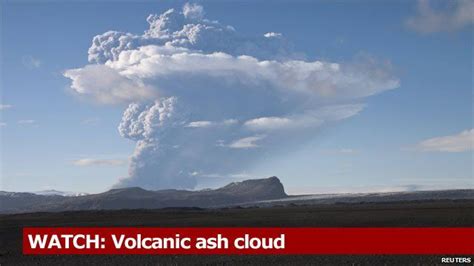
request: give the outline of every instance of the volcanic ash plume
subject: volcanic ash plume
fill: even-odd
[[[399,87],[399,81],[393,74],[389,63],[382,64],[370,57],[357,57],[350,62],[342,63],[313,60],[305,60],[304,54],[293,51],[291,43],[280,33],[274,32],[263,33],[259,36],[247,36],[240,33],[233,27],[205,18],[204,10],[200,5],[186,4],[181,11],[171,9],[159,15],[150,15],[147,19],[150,27],[142,34],[138,34],[110,31],[94,37],[88,58],[91,64],[75,69],[66,70],[64,75],[71,80],[71,89],[76,95],[104,104],[129,103],[118,129],[121,135],[136,142],[136,147],[131,159],[128,176],[120,180],[116,186],[139,186],[150,189],[177,188],[194,188],[203,178],[216,177],[232,177],[249,170],[261,160],[296,149],[316,137],[322,128],[360,113],[365,106],[363,102],[366,97]]]
[[[176,111],[177,99],[174,97],[158,99],[151,105],[130,104],[123,114],[122,120],[119,126],[119,132],[123,137],[137,141],[135,151],[131,158],[129,170],[129,178],[121,180],[117,186],[134,186],[158,188],[193,188],[196,184],[196,180],[188,175],[182,175],[182,169],[174,169],[173,155],[175,148],[171,144],[173,141],[173,134],[177,128],[182,126],[184,122],[180,114]],[[150,176],[156,175],[155,179]]]

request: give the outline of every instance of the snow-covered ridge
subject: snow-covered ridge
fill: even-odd
[[[68,197],[81,196],[88,195],[88,193],[77,192],[61,191],[50,189],[51,190],[46,190],[31,192],[30,193],[38,195],[43,195],[48,196],[55,195]]]

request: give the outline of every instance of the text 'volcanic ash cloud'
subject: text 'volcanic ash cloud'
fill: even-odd
[[[370,57],[343,64],[332,62],[302,60],[301,54],[293,51],[290,43],[279,33],[271,32],[254,37],[248,37],[239,33],[232,27],[204,18],[204,10],[200,5],[186,4],[181,11],[171,9],[160,15],[150,15],[147,19],[150,26],[142,35],[112,31],[94,37],[89,53],[90,64],[81,68],[66,70],[64,75],[72,81],[71,88],[78,95],[104,104],[129,103],[118,129],[122,136],[137,142],[129,167],[129,176],[120,180],[116,186],[139,186],[150,189],[179,188],[195,188],[201,176],[227,176],[244,172],[266,154],[274,154],[302,144],[314,138],[321,127],[358,114],[364,107],[363,98],[399,87],[399,81],[393,75],[389,64],[379,64]]]

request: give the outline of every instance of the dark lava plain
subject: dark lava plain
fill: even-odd
[[[22,239],[21,241],[22,228],[26,226],[152,226],[175,227],[235,227],[239,226],[254,227],[416,227],[470,227],[474,225],[474,200],[448,201],[435,201],[386,203],[370,203],[292,206],[277,206],[265,208],[240,208],[214,209],[182,208],[154,210],[79,211],[72,212],[16,214],[0,216],[0,265],[243,265],[414,265],[442,265],[441,260],[443,256],[383,255],[364,256],[346,255],[341,256],[329,255],[310,256],[306,255],[276,256],[235,255],[231,256],[211,255],[202,256],[192,255],[155,255],[138,255],[108,256],[104,255],[84,256],[73,255],[41,256],[24,256],[21,251]]]

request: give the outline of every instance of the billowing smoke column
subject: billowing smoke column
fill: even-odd
[[[143,106],[136,104],[130,104],[128,108],[124,112],[122,120],[118,128],[121,136],[137,141],[136,149],[131,158],[129,173],[130,178],[122,180],[118,186],[134,186],[163,188],[186,187],[194,187],[196,184],[196,180],[183,173],[184,169],[172,168],[175,147],[171,143],[175,136],[173,135],[177,128],[182,127],[184,122],[177,109],[177,99],[174,97],[160,99],[150,106]],[[147,178],[151,173],[160,173],[160,178]]]
[[[279,33],[271,32],[255,37],[242,36],[232,27],[205,18],[202,6],[186,4],[181,11],[169,10],[160,15],[150,15],[147,20],[151,27],[142,35],[111,31],[95,37],[89,51],[90,64],[81,68],[66,70],[64,75],[72,80],[71,88],[79,96],[89,98],[103,104],[129,103],[119,126],[119,132],[123,137],[136,141],[136,147],[131,159],[128,176],[119,181],[116,186],[139,186],[151,189],[176,188],[194,188],[201,178],[213,176],[230,176],[247,170],[261,158],[296,148],[315,137],[322,127],[356,115],[364,108],[363,98],[400,86],[399,81],[392,75],[389,64],[381,65],[371,58],[356,59],[351,63],[342,64],[331,62],[303,60],[301,54],[293,51],[289,42]]]

